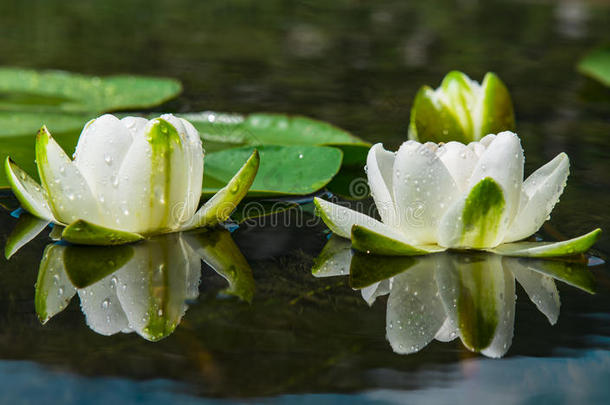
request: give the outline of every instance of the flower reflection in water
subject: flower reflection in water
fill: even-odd
[[[419,352],[434,339],[444,342],[451,341],[458,337],[468,349],[495,358],[504,356],[512,343],[515,312],[515,280],[521,285],[530,299],[551,324],[557,323],[560,309],[560,297],[554,281],[559,280],[590,293],[595,293],[595,279],[583,261],[553,261],[506,257],[485,253],[442,253],[421,257],[385,257],[355,253],[350,248],[349,241],[332,236],[313,268],[314,276],[323,277],[349,274],[351,287],[360,291],[365,301],[371,306],[379,296],[388,295],[386,311],[386,336],[395,353],[406,354]]]
[[[180,322],[190,302],[198,297],[201,274],[201,259],[228,281],[229,285],[223,292],[249,302],[253,298],[254,284],[250,267],[226,230],[217,230],[212,232],[181,234],[171,234],[135,244],[112,247],[90,247],[59,244],[51,244],[46,247],[40,266],[36,285],[35,306],[41,322],[45,323],[68,306],[74,295],[78,294],[89,328],[102,335],[135,332],[145,339],[155,342],[170,335]]]

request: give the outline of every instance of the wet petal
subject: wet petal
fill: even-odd
[[[450,142],[438,148],[437,155],[445,166],[453,178],[460,191],[463,192],[467,191],[469,180],[477,163],[478,157],[472,150],[462,143],[456,142]]]
[[[24,171],[20,168],[7,156],[5,163],[5,172],[10,185],[13,192],[19,201],[22,207],[31,214],[41,219],[48,221],[55,221],[54,217],[50,210],[48,202],[48,196],[46,190],[43,188]]]
[[[101,214],[97,201],[88,184],[78,168],[70,159],[52,137],[44,126],[38,133],[36,141],[36,158],[42,185],[46,190],[49,197],[49,206],[56,220],[66,224],[79,219],[84,219],[96,224],[104,224],[106,220]]]
[[[483,179],[489,177],[493,179],[502,189],[505,201],[505,211],[497,234],[502,237],[496,243],[500,243],[513,220],[518,212],[521,198],[521,189],[523,181],[523,171],[524,159],[523,152],[518,136],[511,132],[502,132],[495,137],[490,143],[478,161],[468,185],[472,188]]]
[[[317,213],[322,219],[332,232],[344,238],[350,239],[353,225],[361,225],[384,234],[400,235],[400,231],[390,227],[379,221],[369,216],[340,205],[332,203],[317,197],[313,199],[317,209]]]
[[[472,188],[471,192],[453,205],[442,218],[439,228],[439,245],[449,248],[485,248],[497,246],[502,239],[503,223],[505,216],[505,206],[504,193],[498,184],[491,178],[485,178]]]
[[[380,233],[365,226],[355,225],[352,228],[352,247],[361,252],[387,256],[415,256],[441,252],[447,249],[436,245],[412,245],[401,235],[394,232],[390,232]]]
[[[440,219],[448,208],[458,197],[460,192],[451,175],[441,160],[433,151],[414,141],[407,141],[401,145],[396,157],[393,170],[394,178],[393,177],[394,198],[399,219],[397,226],[411,240],[418,244],[424,244],[437,243],[437,230]]]
[[[113,185],[117,180],[122,162],[132,143],[133,138],[130,132],[121,120],[110,114],[106,114],[86,124],[80,136],[76,149],[74,163],[88,183],[93,193],[97,198],[105,216],[114,216],[118,205],[116,189]]]
[[[367,170],[368,183],[379,214],[383,222],[387,224],[396,223],[397,220],[393,196],[393,189],[392,185],[393,177],[392,173],[395,157],[394,153],[384,149],[381,143],[377,143],[371,147],[368,153],[366,166]]]
[[[561,153],[552,160],[530,175],[523,185],[523,200],[519,210],[503,242],[510,242],[523,239],[535,233],[543,224],[548,218],[564,189],[569,173],[569,159],[565,153]]]

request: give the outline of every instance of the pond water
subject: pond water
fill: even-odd
[[[87,2],[36,1],[14,2],[0,16],[0,48],[3,65],[39,68],[55,68],[90,74],[134,73],[176,77],[182,81],[186,92],[157,111],[296,112],[332,122],[369,141],[383,141],[387,148],[396,148],[406,137],[410,104],[420,84],[437,85],[448,70],[459,69],[480,80],[487,70],[495,71],[510,88],[526,157],[526,175],[563,150],[572,158],[568,186],[541,235],[550,238],[577,236],[600,226],[604,231],[588,262],[527,264],[520,261],[446,255],[431,262],[410,263],[382,261],[370,264],[340,246],[329,260],[328,231],[320,221],[311,221],[310,205],[196,240],[168,239],[134,246],[133,251],[104,253],[60,246],[49,247],[48,229],[9,260],[0,259],[0,402],[7,403],[57,402],[62,403],[259,403],[607,403],[610,396],[610,279],[608,275],[610,174],[610,89],[577,74],[574,66],[587,50],[609,38],[610,6],[601,1],[553,1],[329,2],[157,1],[139,4],[111,0],[95,6]],[[454,339],[452,326],[463,314],[451,310],[452,294],[471,296],[471,335]],[[94,268],[111,269],[127,263],[118,273],[103,272],[78,292],[66,276]],[[0,212],[0,241],[3,245],[17,221],[6,208]],[[379,277],[361,282],[345,274],[359,266],[378,269]],[[413,321],[422,335],[405,338],[394,331]],[[141,267],[162,268],[142,284]],[[495,348],[477,355],[465,346],[482,347],[492,342]],[[417,285],[419,296],[405,292],[403,285]],[[9,208],[15,203],[5,191],[1,202]],[[152,306],[143,308],[132,303],[140,298]],[[144,330],[152,317],[157,330]]]

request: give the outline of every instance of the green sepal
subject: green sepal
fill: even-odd
[[[570,262],[559,260],[537,260],[520,258],[504,257],[503,262],[508,269],[511,270],[511,262],[517,261],[519,265],[526,267],[528,271],[532,271],[546,275],[591,294],[596,294],[596,280],[593,274],[586,265],[576,262]],[[512,264],[514,267],[516,264]]]
[[[133,257],[134,251],[132,246],[122,245],[120,246],[66,246],[63,255],[63,261],[65,270],[73,285],[77,288],[85,288],[93,284],[119,269]]]
[[[39,218],[50,221],[54,218],[49,208],[45,189],[40,186],[37,182],[7,156],[5,163],[5,174],[11,188],[15,196],[23,208],[31,214]]]
[[[194,251],[201,257],[203,261],[229,282],[229,287],[222,291],[223,293],[235,296],[246,302],[251,302],[255,291],[255,285],[251,268],[247,261],[233,240],[230,233],[226,230],[205,231],[191,232],[185,234],[186,240]]]
[[[106,246],[118,245],[136,242],[145,238],[141,234],[111,229],[90,223],[84,220],[77,220],[65,228],[62,233],[62,239],[74,244]]]
[[[33,239],[44,230],[49,223],[49,221],[41,219],[32,215],[25,213],[23,213],[20,217],[15,227],[7,239],[4,252],[7,260],[13,255],[22,247]]]
[[[480,117],[478,117],[480,128],[475,133],[475,140],[477,141],[488,134],[496,134],[505,131],[515,131],[515,118],[512,100],[508,89],[498,76],[489,71],[485,76],[481,85],[483,94],[483,97],[481,102]]]
[[[392,277],[409,269],[421,261],[415,257],[387,257],[365,254],[358,252],[352,257],[350,271],[350,286],[354,289],[361,289]]]
[[[424,255],[432,253],[441,252],[447,249],[434,245],[430,245],[414,246],[390,237],[373,231],[365,227],[358,225],[353,225],[351,233],[352,247],[357,250],[369,254],[388,256],[409,256]]]
[[[599,238],[602,230],[598,228],[593,231],[581,236],[561,242],[519,242],[502,244],[492,249],[487,250],[500,255],[508,256],[525,257],[535,257],[540,258],[570,256],[587,252],[591,247]]]
[[[62,260],[62,256],[65,246],[54,244],[48,244],[44,251],[43,256],[41,261],[35,286],[35,296],[34,300],[36,313],[41,323],[45,323],[55,315],[65,309],[76,292],[75,288],[70,281],[65,271]]]
[[[411,110],[409,130],[409,138],[424,143],[430,141],[435,143],[448,141],[452,140],[467,143],[472,140],[470,136],[464,132],[459,122],[450,110],[438,100],[433,89],[428,86],[422,86],[416,95],[413,106]]]
[[[350,270],[350,263],[352,259],[353,252],[351,248],[351,243],[350,241],[335,234],[332,234],[330,238],[314,261],[311,271],[313,276],[318,277],[326,277],[347,275]]]
[[[228,183],[227,185],[220,190],[199,209],[192,218],[182,228],[184,231],[202,227],[208,227],[226,221],[237,207],[241,200],[245,197],[257,174],[260,163],[259,151],[255,149],[247,161]]]

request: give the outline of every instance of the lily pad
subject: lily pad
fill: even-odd
[[[182,114],[180,116],[190,121],[200,133],[208,150],[215,150],[247,145],[308,145],[312,146],[321,145],[339,147],[344,153],[343,165],[358,165],[362,169],[370,144],[344,130],[329,123],[307,117],[267,113],[254,113],[249,115],[209,112]]]
[[[610,86],[610,43],[593,50],[584,57],[579,63],[577,67],[579,72],[598,81],[606,86]]]
[[[279,146],[272,145],[256,147],[260,154],[260,168],[247,196],[300,195],[313,193],[326,185],[339,170],[342,160],[342,153],[338,148],[323,146]],[[253,152],[254,148],[250,147],[242,147],[211,153],[205,156],[204,169],[203,194],[212,195],[225,186]]]
[[[180,82],[173,79],[122,75],[102,77],[90,76],[60,71],[41,71],[13,68],[0,68],[0,110],[24,111],[77,112],[104,112],[125,109],[143,108],[158,105],[176,96],[182,89]]]

